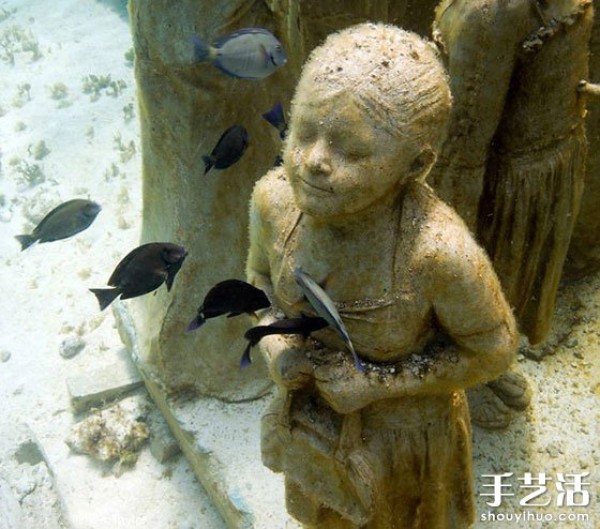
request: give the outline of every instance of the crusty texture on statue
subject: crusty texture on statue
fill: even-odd
[[[471,236],[463,222],[453,210],[444,204],[423,184],[415,183],[410,185],[404,199],[399,238],[402,242],[398,251],[410,261],[411,282],[420,284],[440,326],[448,332],[460,350],[451,362],[439,361],[424,378],[417,378],[408,373],[396,376],[382,384],[377,376],[367,376],[357,371],[351,363],[341,363],[332,356],[337,365],[323,363],[316,369],[315,376],[320,391],[337,412],[348,413],[379,399],[413,395],[446,393],[492,379],[506,370],[514,358],[517,337],[514,319],[487,257]],[[298,214],[291,189],[279,167],[265,175],[255,187],[252,202],[251,229],[252,250],[248,260],[249,280],[257,285],[257,272],[268,273],[269,261],[284,250],[276,244],[277,237]],[[295,390],[309,379],[305,375],[312,371],[304,351],[302,338],[276,337],[263,338],[261,349],[270,361],[284,364],[287,375],[275,374],[276,383]],[[272,374],[278,372],[277,366],[273,366]]]
[[[447,331],[456,345],[450,346],[431,365],[429,370],[416,376],[409,370],[403,370],[401,360],[396,375],[382,379],[376,372],[368,377],[356,371],[350,362],[341,363],[332,358],[332,363],[319,366],[315,370],[316,385],[322,397],[339,413],[350,413],[379,400],[389,398],[445,394],[494,379],[506,370],[513,361],[518,342],[515,321],[509,306],[504,297],[498,280],[485,253],[476,243],[457,214],[434,196],[429,189],[416,182],[407,193],[403,206],[403,220],[417,220],[409,229],[419,232],[417,237],[406,236],[407,246],[419,247],[418,256],[410,262],[419,264],[411,270],[414,282],[423,282],[436,319],[442,328]],[[423,212],[423,201],[429,202]],[[416,205],[415,216],[410,210]]]
[[[363,24],[330,35],[324,44],[313,51],[304,67],[296,92],[296,96],[302,92],[318,90],[331,97],[341,92],[352,93],[362,109],[375,123],[393,136],[412,139],[418,144],[431,146],[435,151],[440,145],[447,127],[448,113],[439,109],[449,106],[451,98],[446,75],[439,62],[437,49],[430,43],[421,39],[414,33],[389,31],[390,26],[382,24]]]
[[[248,282],[266,291],[271,300],[276,300],[270,278],[269,254],[265,243],[275,240],[273,235],[283,228],[281,214],[293,207],[293,195],[281,168],[274,168],[256,184],[250,206],[250,248],[246,268]],[[305,354],[302,337],[295,335],[272,335],[263,337],[258,346],[266,359],[270,374],[276,384],[287,389],[298,389],[309,381],[307,375],[313,374],[313,366]],[[259,325],[268,325],[277,319],[273,313],[278,310],[276,305],[274,310],[264,311],[260,316]],[[273,246],[273,250],[280,252],[284,249]]]

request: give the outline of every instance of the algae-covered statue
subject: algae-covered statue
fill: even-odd
[[[276,308],[261,316],[262,325],[280,317],[315,316],[294,278],[298,267],[321,283],[334,301],[366,370],[357,369],[338,334],[331,327],[315,332],[311,338],[268,336],[259,343],[280,394],[263,419],[262,445],[263,461],[272,470],[285,473],[287,511],[309,528],[461,528],[471,526],[474,517],[470,445],[470,423],[464,388],[498,377],[512,362],[517,341],[515,323],[489,260],[475,242],[463,221],[424,182],[443,140],[450,109],[448,81],[432,46],[413,34],[388,25],[361,24],[332,35],[309,56],[293,99],[283,166],[270,171],[257,183],[252,196],[248,280],[268,293]]]
[[[435,36],[446,52],[454,102],[448,138],[432,173],[432,185],[465,219],[489,253],[520,327],[532,345],[544,342],[549,332],[561,273],[580,207],[585,173],[586,143],[584,128],[585,98],[577,89],[579,82],[588,78],[588,47],[593,21],[592,0],[443,0],[436,10]],[[585,225],[596,226],[587,207]],[[597,184],[590,181],[590,189],[596,194]],[[580,247],[576,253],[584,257]],[[593,241],[594,235],[584,240]]]

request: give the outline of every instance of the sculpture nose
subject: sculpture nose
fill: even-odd
[[[331,166],[330,151],[327,143],[324,138],[320,138],[309,148],[306,160],[307,168],[313,173],[326,175],[330,174],[332,169]]]

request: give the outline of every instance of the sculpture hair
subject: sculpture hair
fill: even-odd
[[[343,92],[352,92],[356,102],[374,122],[378,126],[394,136],[408,137],[420,147],[429,146],[435,153],[439,150],[446,134],[451,104],[451,98],[447,76],[434,46],[415,34],[387,24],[363,23],[330,35],[320,46],[314,49],[304,67],[296,94],[300,92],[304,84],[309,83],[312,89],[333,96]]]

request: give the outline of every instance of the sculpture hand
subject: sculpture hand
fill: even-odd
[[[337,363],[330,362],[316,367],[314,373],[315,383],[321,397],[338,413],[347,414],[362,408],[377,399],[370,389],[368,375],[357,370],[352,364],[347,362]]]
[[[307,358],[302,341],[279,335],[266,336],[261,340],[260,345],[261,349],[268,360],[270,374],[275,383],[288,390],[296,390],[301,388],[312,382],[314,375],[314,368],[312,362]]]

